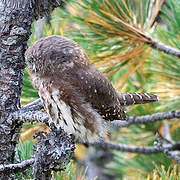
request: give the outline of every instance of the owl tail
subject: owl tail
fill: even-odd
[[[158,96],[154,94],[142,93],[120,93],[119,95],[119,99],[122,106],[127,106],[135,104],[142,104],[154,102],[158,101]]]

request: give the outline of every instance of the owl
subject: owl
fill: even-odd
[[[66,132],[74,135],[76,140],[82,142],[94,142],[99,140],[107,132],[110,122],[114,120],[125,120],[126,116],[123,107],[134,104],[140,104],[153,102],[158,100],[156,95],[144,93],[119,93],[112,85],[104,75],[104,74],[97,70],[95,66],[91,64],[82,48],[75,42],[65,37],[55,35],[43,38],[42,38],[29,47],[25,53],[25,57],[31,76],[33,85],[37,89],[46,111],[49,115],[51,120],[55,123],[56,127],[62,127]]]

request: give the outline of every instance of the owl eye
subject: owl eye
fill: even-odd
[[[61,61],[64,62],[67,60],[67,56],[64,55],[60,57]]]
[[[64,63],[68,62],[68,61],[67,57],[63,55],[63,56],[60,57],[60,63]]]
[[[57,59],[58,57],[58,55],[56,51],[52,51],[50,57],[51,60],[53,61]]]

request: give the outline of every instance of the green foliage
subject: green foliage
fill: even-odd
[[[156,78],[157,87],[158,88],[154,89],[159,95],[162,99],[163,105],[158,109],[165,110],[172,110],[179,109],[180,107],[180,70],[179,72],[180,67],[180,63],[179,58],[169,55],[165,54],[161,52],[154,51],[153,54],[152,58],[149,60],[151,65],[147,67],[154,75],[157,79]],[[157,36],[159,40],[175,48],[180,49],[180,1],[174,0],[176,1],[170,0],[168,0],[166,5],[162,7],[161,13],[162,25],[158,25],[154,34],[154,36]]]
[[[21,102],[22,104],[26,104],[29,103],[38,98],[38,96],[37,92],[33,87],[31,83],[30,77],[29,76],[26,70],[25,69],[24,76],[24,80],[23,78],[24,85],[22,89]]]
[[[34,153],[33,150],[34,143],[31,138],[30,140],[22,142],[20,141],[17,146],[16,149],[15,162],[20,162],[31,158]],[[16,173],[15,175],[15,179],[19,180],[26,179],[32,179],[34,178],[33,173],[33,172],[32,168],[30,168],[25,171],[26,172],[20,173]]]
[[[77,179],[81,180],[85,180],[86,170],[82,169],[77,169],[77,168],[73,162],[71,161],[66,167],[65,171],[60,172],[56,173],[53,173],[54,179],[55,180],[77,180]]]
[[[167,168],[163,169],[167,171],[172,162],[164,156],[166,155],[161,154],[143,155],[137,155],[133,154],[121,153],[115,152],[114,157],[114,161],[108,166],[112,168],[113,172],[112,172],[117,178],[122,177],[122,179],[130,178],[131,179],[146,179],[148,172],[154,172],[152,171],[161,165],[161,164],[165,164]],[[157,158],[158,155],[159,157],[157,161],[156,159],[155,163],[153,160]],[[117,165],[118,163],[118,167]]]
[[[24,161],[22,160],[30,159],[33,154],[34,154],[33,151],[33,147],[35,143],[32,141],[32,137],[30,140],[21,142],[21,140],[19,143],[16,148],[16,154],[17,152],[15,159],[16,157],[15,161]]]
[[[163,26],[159,26],[157,29],[158,37],[160,40],[175,48],[180,49],[180,44],[179,40],[180,34],[179,30],[180,28],[180,1],[176,0],[167,0],[166,2],[166,6],[163,6],[161,12],[161,18],[163,22]]]
[[[173,166],[174,165],[169,165],[171,166],[167,169],[165,169],[165,168],[163,165],[159,167],[156,166],[156,170],[155,168],[153,174],[149,175],[148,178],[148,179],[152,178],[154,180],[180,180],[180,174],[179,167],[175,165]]]

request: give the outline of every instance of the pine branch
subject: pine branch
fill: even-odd
[[[75,146],[74,142],[74,138],[70,135],[66,135],[68,134],[62,129],[55,126],[54,123],[50,123],[50,131],[48,134],[40,133],[38,135],[38,142],[36,146],[35,159],[34,168],[34,172],[36,179],[51,179],[52,174],[51,173],[52,170],[56,171],[60,171],[63,170],[62,165],[65,164],[69,163],[69,162],[72,157],[74,153]]]
[[[6,172],[16,173],[17,172],[21,172],[28,168],[33,164],[34,164],[35,160],[36,159],[32,158],[27,160],[26,160],[19,163],[4,165],[0,165],[0,175],[3,171],[3,173]]]
[[[92,144],[91,145],[102,148],[106,149],[115,150],[119,150],[125,152],[140,153],[147,154],[156,153],[160,153],[162,152],[166,154],[171,158],[175,160],[179,163],[180,163],[179,151],[175,151],[175,150],[179,150],[179,143],[167,144],[161,144],[161,146],[157,145],[150,147],[131,146],[122,144],[118,144],[110,142],[102,141],[101,142]],[[31,158],[31,159],[23,161],[21,163],[5,165],[0,165],[0,173],[3,172],[18,172],[23,171],[28,168],[35,163],[35,158]],[[42,155],[41,149],[42,145],[44,148],[44,144],[41,144],[41,142],[39,148],[38,152],[40,150],[38,157],[39,160],[39,156]],[[43,140],[43,143],[46,142],[47,144],[47,139]],[[44,164],[44,160],[40,160],[43,162]],[[48,155],[49,157],[49,154]],[[44,156],[43,157],[44,159]]]
[[[180,118],[180,110],[176,110],[174,111],[166,111],[168,112],[155,113],[151,115],[137,116],[129,116],[126,121],[116,120],[112,121],[111,124],[112,126],[119,127],[126,127],[132,124],[145,123],[153,122],[162,120],[167,119]],[[28,112],[31,111],[38,111],[44,108],[43,107],[43,106],[40,99],[38,99],[33,102],[29,104],[28,104],[20,109],[19,112],[12,113],[17,117],[15,118],[21,120],[24,122],[31,121],[32,118],[32,121],[38,121],[47,123],[48,118],[46,114],[41,112]],[[42,117],[45,116],[47,117]]]
[[[0,174],[2,173],[9,172],[13,173],[17,172],[21,172],[30,167],[31,166],[33,166],[34,172],[36,179],[50,179],[51,177],[51,171],[53,170],[58,171],[63,170],[62,165],[62,164],[66,164],[69,162],[73,155],[75,147],[74,143],[74,139],[71,135],[67,135],[67,133],[62,129],[58,129],[53,125],[55,124],[51,123],[50,128],[50,132],[45,134],[43,133],[39,133],[36,135],[38,140],[37,145],[36,143],[35,157],[28,160],[23,161],[19,163],[13,164],[4,165],[0,165]]]
[[[90,144],[92,145],[113,150],[119,150],[124,152],[141,153],[145,154],[158,153],[163,152],[165,150],[172,150],[176,148],[177,147],[176,144],[172,144],[164,145],[161,147],[157,146],[147,147],[135,146],[131,146],[123,144],[119,144],[111,142],[102,141],[94,144]]]
[[[153,41],[152,39],[147,43],[150,44],[152,48],[165,52],[167,54],[173,55],[174,56],[178,56],[176,57],[180,58],[180,50],[177,49],[172,47],[159,42]]]
[[[137,116],[132,116],[128,117],[126,121],[124,121],[116,120],[111,122],[112,125],[118,127],[126,127],[132,124],[145,123],[153,122],[162,120],[167,119],[180,118],[180,110],[175,110],[177,111],[172,111],[157,113],[151,114],[153,115]]]
[[[51,120],[49,116],[48,115],[48,114],[38,111],[35,111],[23,112],[20,110],[15,112],[14,112],[10,115],[14,118],[19,122],[41,122],[46,124],[49,125],[49,123]]]
[[[180,164],[180,151],[174,151],[164,150],[164,153],[170,158],[174,160],[178,163]]]
[[[23,112],[28,111],[38,111],[42,109],[43,109],[43,104],[42,104],[40,99],[38,99],[34,101],[33,102],[26,105],[21,108],[21,111],[25,111]]]
[[[160,148],[161,149],[162,149],[162,152],[168,156],[170,158],[174,160],[179,163],[180,163],[180,142],[173,142],[168,140],[163,137],[158,133],[156,133],[157,140],[158,140],[156,144],[156,146]],[[173,145],[174,147],[174,148],[170,150],[171,149],[166,148],[161,148],[165,145]]]
[[[112,126],[119,127],[126,127],[132,124],[145,123],[153,122],[162,120],[167,119],[180,118],[180,110],[175,110],[177,111],[172,111],[157,113],[151,114],[153,115],[137,116],[132,116],[128,117],[126,121],[116,120],[112,121],[111,124]],[[34,121],[38,122],[38,121],[43,123],[48,124],[49,120],[50,120],[49,116],[45,113],[38,111],[34,111],[24,112],[20,110],[19,111],[13,112],[11,115],[17,120],[21,122],[34,122]]]
[[[177,111],[172,111],[157,113],[151,114],[153,115],[137,116],[132,116],[128,117],[126,121],[116,120],[112,121],[111,124],[112,127],[126,127],[133,124],[146,123],[148,123],[162,120],[167,119],[180,118],[180,110],[175,110]],[[49,116],[45,113],[38,111],[29,111],[22,112],[25,110],[31,109],[31,107],[29,104],[27,109],[23,109],[12,113],[10,117],[12,117],[19,121],[20,122],[42,122],[48,125],[51,120]],[[41,107],[37,104],[35,105],[33,104],[32,108],[36,106],[37,108]]]

